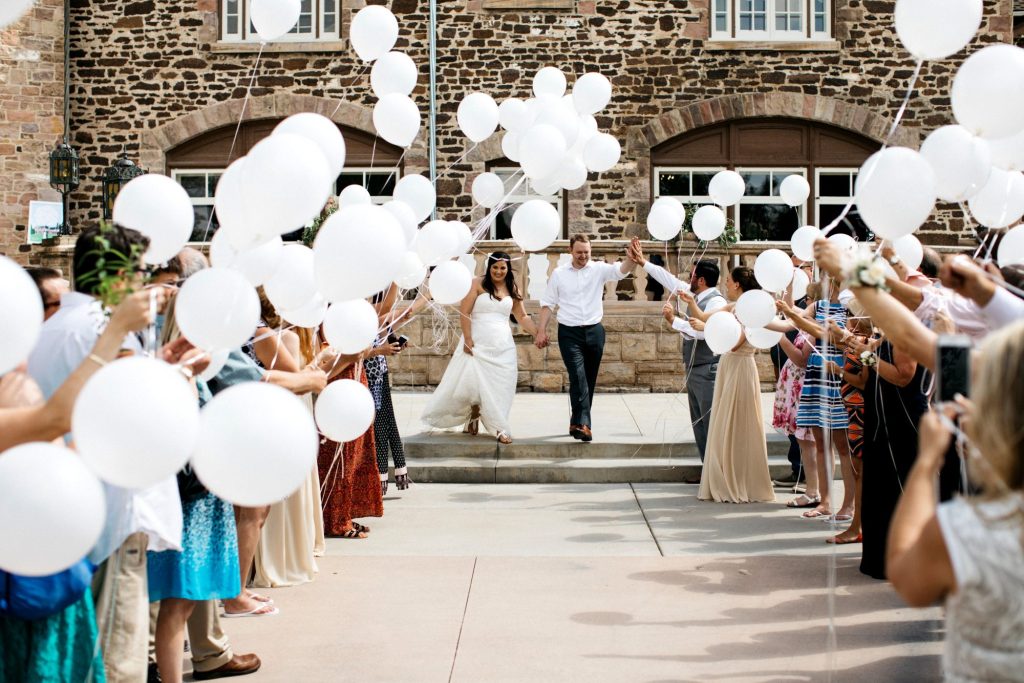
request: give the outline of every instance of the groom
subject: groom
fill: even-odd
[[[540,321],[535,343],[538,348],[544,349],[548,344],[547,326],[553,309],[558,308],[558,342],[560,351],[569,376],[571,412],[569,434],[575,439],[587,442],[592,441],[591,420],[591,408],[605,341],[605,332],[602,325],[604,285],[608,282],[621,280],[636,267],[628,257],[618,265],[592,261],[590,238],[584,234],[574,234],[570,240],[569,247],[571,262],[555,269],[550,276],[545,293],[541,299]]]

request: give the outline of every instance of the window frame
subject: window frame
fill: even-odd
[[[209,192],[209,182],[211,174],[219,177],[223,175],[226,169],[224,168],[210,168],[177,168],[171,170],[170,177],[177,183],[184,188],[180,179],[183,176],[196,176],[201,175],[205,176],[204,186]],[[210,220],[209,225],[213,224],[213,218],[215,215],[215,198],[216,182],[214,188],[214,193],[207,197],[194,197],[189,195],[190,202],[193,207],[200,206],[210,206]],[[208,244],[210,240],[202,241],[194,241],[190,239],[189,244]],[[212,234],[206,236],[212,239]],[[219,221],[217,224],[219,229]]]
[[[854,200],[856,178],[861,168],[844,166],[842,167],[824,167],[815,169],[814,180],[814,212],[815,226],[824,229],[826,225],[821,218],[821,206],[833,206],[844,207]],[[843,174],[848,175],[849,185],[848,196],[843,197],[833,196],[821,197],[821,175],[838,175]],[[856,203],[854,203],[848,216],[856,215],[863,226],[863,221],[858,217]],[[842,228],[847,230],[854,229],[854,226],[838,225],[835,230]],[[868,238],[874,237],[865,224],[864,228],[868,233]]]
[[[274,41],[281,42],[301,43],[337,41],[341,39],[341,0],[301,0],[310,4],[311,23],[311,32],[297,32],[298,23],[290,32]],[[237,15],[239,30],[234,33],[228,33],[227,29],[229,0],[218,0],[218,6],[220,22],[219,31],[219,40],[223,43],[235,43],[242,44],[258,42],[259,38],[251,28],[251,22],[249,18],[249,7],[252,0],[237,0],[238,11],[231,15]],[[334,16],[335,30],[330,32],[325,30],[326,17],[330,15]]]
[[[788,3],[793,0],[764,0],[765,30],[741,29],[741,14],[746,14],[741,3],[747,2],[751,3],[751,12],[756,12],[756,0],[710,0],[709,23],[709,40],[728,42],[812,42],[833,40],[834,4],[832,0],[820,0],[822,4],[822,12],[817,11],[818,0],[799,0],[800,30],[776,29],[776,22],[779,15],[780,3],[787,3],[785,15],[787,19],[792,15]],[[724,31],[717,30],[716,22],[723,14],[718,2],[725,2],[726,27]],[[814,30],[817,16],[823,16],[824,31]]]
[[[524,176],[522,179],[523,183],[514,195],[510,195],[502,209],[525,202],[532,199],[542,199],[547,200],[555,207],[559,214],[561,225],[560,235],[559,239],[568,239],[567,202],[567,190],[559,190],[558,195],[542,195],[534,193],[524,192],[524,186],[526,190],[532,189],[532,181]],[[499,176],[507,186],[507,178],[522,173],[521,169],[512,162],[499,160],[488,164],[486,170]],[[512,238],[500,238],[496,236],[497,224],[497,217],[488,225],[488,235],[487,240],[496,241],[505,241]],[[491,214],[492,210],[488,209],[487,215]],[[521,180],[517,178],[513,185]]]
[[[350,167],[346,166],[335,180],[333,188],[336,191],[338,178],[345,175],[353,175],[356,173],[361,173],[363,177],[362,184],[362,188],[369,190],[367,180],[367,175],[388,176],[394,176],[392,183],[396,185],[398,181],[402,178],[401,168],[390,168],[363,166],[354,166]],[[393,195],[378,195],[370,194],[371,202],[376,205],[381,205],[385,204],[393,199]],[[332,196],[337,197],[339,193],[333,192]]]

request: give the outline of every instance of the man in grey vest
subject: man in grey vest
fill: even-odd
[[[694,329],[685,318],[677,318],[671,304],[666,304],[663,310],[666,319],[672,327],[683,335],[682,349],[690,414],[700,458],[704,460],[718,359],[705,342],[703,332]],[[697,261],[692,270],[689,283],[685,283],[672,275],[665,269],[649,262],[644,257],[638,239],[634,239],[630,249],[630,259],[642,265],[646,273],[674,294],[682,290],[691,292],[702,311],[713,311],[726,306],[727,300],[716,288],[720,272],[716,262],[708,260]]]

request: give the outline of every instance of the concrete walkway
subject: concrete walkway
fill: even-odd
[[[827,524],[803,519],[780,503],[737,506],[696,501],[696,487],[682,484],[563,485],[421,485],[386,496],[386,517],[369,521],[374,529],[368,540],[330,540],[319,578],[309,585],[268,591],[282,611],[278,616],[224,622],[237,651],[255,651],[265,660],[263,670],[245,680],[295,682],[510,683],[658,683],[693,681],[825,681],[831,668],[834,681],[938,681],[942,633],[939,609],[906,609],[886,584],[867,579],[858,573],[859,546],[831,547],[823,542],[830,532]],[[829,614],[834,614],[835,639],[830,647]]]

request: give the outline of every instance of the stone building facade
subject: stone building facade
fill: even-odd
[[[597,116],[598,125],[621,141],[624,155],[613,169],[554,199],[564,218],[564,235],[581,230],[611,241],[646,235],[645,219],[652,200],[660,194],[677,194],[681,177],[695,189],[702,171],[728,166],[750,168],[752,181],[774,185],[782,173],[803,172],[813,186],[812,201],[802,216],[785,220],[811,223],[822,219],[826,207],[845,202],[842,191],[818,198],[883,142],[915,66],[892,31],[892,0],[789,0],[790,10],[802,13],[797,33],[770,31],[784,0],[766,0],[768,28],[743,15],[740,0],[437,0],[437,186],[441,218],[479,220],[468,188],[478,172],[510,166],[501,153],[500,133],[475,147],[458,132],[454,116],[461,96],[478,89],[501,99],[530,96],[533,73],[553,64],[572,76],[596,70],[612,79],[613,102]],[[71,141],[82,157],[82,183],[70,197],[73,228],[96,221],[101,215],[100,176],[122,151],[147,170],[169,174],[206,173],[210,179],[231,160],[224,151],[239,119],[268,123],[299,111],[316,111],[332,117],[357,144],[348,164],[406,174],[428,172],[428,0],[390,0],[401,29],[397,49],[407,52],[419,67],[419,80],[412,96],[423,113],[424,129],[405,153],[375,141],[369,73],[348,45],[348,24],[366,0],[306,0],[317,35],[261,47],[229,32],[237,0],[66,0],[71,2],[70,43]],[[24,243],[28,201],[57,198],[46,182],[46,155],[61,135],[63,5],[60,0],[39,0],[29,17],[0,34],[0,252],[27,262],[65,262],[69,241],[29,249]],[[951,121],[948,90],[958,62],[969,52],[989,43],[1020,41],[1013,0],[985,0],[985,17],[976,39],[957,59],[925,64],[895,143],[917,146],[926,131]],[[663,372],[678,375],[676,344],[657,340],[650,370],[622,370],[614,383],[628,389],[664,388],[653,376]],[[944,206],[922,230],[923,240],[951,246],[968,239],[970,232],[957,209]],[[713,244],[708,253],[727,263],[753,258],[766,243],[751,240],[726,252]],[[696,245],[687,239],[664,248],[670,267],[683,270]],[[410,385],[436,381],[436,366],[409,358]],[[768,203],[741,209],[756,233],[759,220],[781,214]],[[633,308],[655,326],[660,305],[635,301]],[[521,384],[558,389],[552,378],[530,374]],[[622,322],[622,334],[636,334],[634,322]],[[604,252],[618,251],[623,243],[607,243]],[[232,149],[234,157],[246,152],[247,142]],[[478,244],[482,252],[506,242]]]

